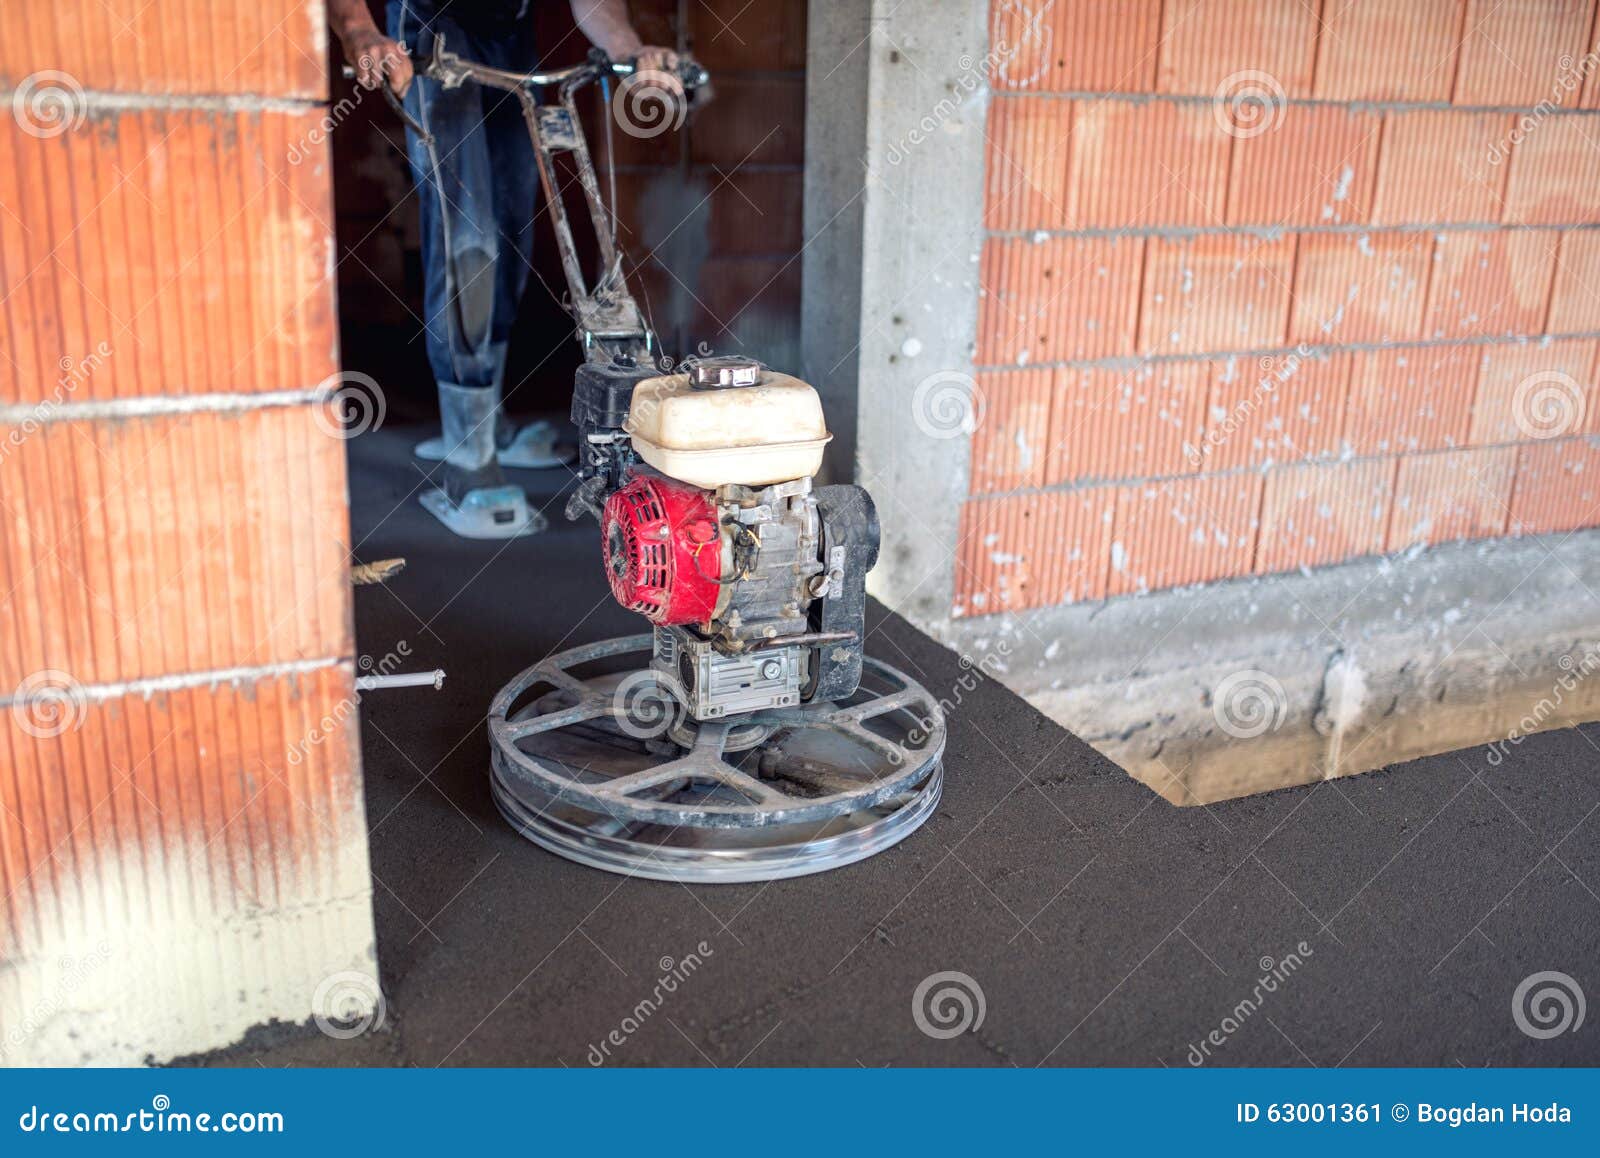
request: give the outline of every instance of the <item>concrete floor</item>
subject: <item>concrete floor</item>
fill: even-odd
[[[1196,809],[1175,809],[997,684],[985,680],[951,719],[944,803],[922,831],[881,857],[829,874],[763,885],[693,888],[621,878],[565,862],[529,844],[503,824],[488,798],[483,713],[492,693],[517,671],[557,648],[641,629],[606,593],[593,524],[566,524],[550,501],[551,533],[507,545],[454,541],[415,505],[421,474],[406,452],[417,432],[388,426],[351,444],[356,554],[365,561],[403,554],[410,567],[386,587],[356,590],[358,642],[375,660],[406,640],[414,669],[447,668],[445,690],[371,693],[361,707],[379,958],[387,1003],[384,1028],[352,1040],[331,1040],[313,1028],[274,1026],[199,1064],[352,1065],[587,1064],[614,1030],[608,1065],[1185,1065],[1214,1030],[1208,1065],[1600,1064],[1600,1018],[1544,1041],[1518,1030],[1511,1003],[1519,981],[1557,969],[1600,996],[1600,727],[1532,736],[1496,767],[1472,749],[1344,780]],[[944,695],[966,674],[952,654],[875,607],[868,650]],[[924,1034],[913,1016],[913,994],[926,977],[946,970],[963,972],[984,995],[982,1027],[945,1041]],[[634,1026],[628,1019],[671,965],[698,951],[705,964]],[[519,474],[541,501],[552,500],[568,474]],[[1263,972],[1282,972],[1291,953],[1301,962],[1287,980],[1257,991]]]

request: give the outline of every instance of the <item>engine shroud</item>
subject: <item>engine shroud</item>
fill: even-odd
[[[636,474],[606,500],[601,525],[606,571],[614,597],[624,606],[660,626],[706,623],[714,613],[720,589],[721,539],[710,493],[660,476]]]

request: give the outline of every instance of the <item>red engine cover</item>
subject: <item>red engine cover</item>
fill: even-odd
[[[659,625],[702,623],[712,618],[719,593],[721,546],[716,513],[709,492],[669,479],[637,474],[611,495],[604,506],[601,529],[607,576],[617,602]]]

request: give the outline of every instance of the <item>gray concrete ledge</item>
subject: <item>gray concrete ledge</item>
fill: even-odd
[[[1342,776],[1459,748],[1490,744],[1489,760],[1530,733],[1600,718],[1600,529],[1572,534],[1454,544],[1306,572],[1252,578],[1103,602],[945,623],[918,624],[1176,804],[1199,804]]]

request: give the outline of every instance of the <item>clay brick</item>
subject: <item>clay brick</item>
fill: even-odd
[[[1560,239],[1546,331],[1553,334],[1600,331],[1600,231],[1585,231],[1566,232]]]
[[[59,0],[36,10],[7,12],[0,41],[0,89],[17,88],[26,77],[46,69],[67,73],[81,89],[156,94],[251,94],[316,100],[326,97],[326,25],[319,13],[300,0],[262,0],[244,5],[232,0],[196,0],[177,19],[168,5],[106,2],[102,0]]]
[[[1022,0],[997,0],[990,10],[1009,13],[1012,22],[1031,10],[1048,31],[1036,55],[1019,54],[1016,61],[997,69],[997,84],[1018,87],[1041,84],[1060,91],[1095,92],[1145,92],[1154,89],[1162,6],[1159,0],[1056,0],[1052,6]],[[1048,72],[1040,73],[1040,61],[1050,66]]]
[[[1516,481],[1513,487],[1508,533],[1520,535],[1564,532],[1600,525],[1600,442],[1588,438],[1555,440],[1520,448]]]
[[[1472,444],[1483,445],[1558,437],[1592,429],[1596,417],[1594,371],[1598,344],[1593,341],[1557,341],[1487,347],[1484,351],[1470,434]]]
[[[1513,121],[1509,114],[1473,113],[1444,110],[1399,110],[1387,112],[1371,213],[1373,224],[1398,225],[1462,223],[1485,224],[1501,220],[1505,185],[1509,167],[1505,162]]]
[[[1011,0],[988,4],[989,22],[989,49],[984,59],[991,88],[996,94],[1008,92],[1045,92],[1056,90],[1051,78],[1056,68],[1056,41],[1055,26],[1060,16],[1053,8],[1045,9]]]
[[[1255,473],[1183,479],[1119,488],[1108,593],[1121,594],[1174,587],[1250,573],[1257,535],[1262,479]]]
[[[765,0],[754,5],[743,0],[700,0],[687,7],[687,26],[695,57],[715,75],[731,71],[748,70],[755,66],[765,69],[798,71],[806,68],[806,5],[800,0]],[[649,43],[673,43],[669,41],[645,41]]]
[[[1138,238],[1054,238],[1044,240],[991,238],[985,242],[981,261],[977,362],[986,365],[1025,365],[1030,363],[1104,357],[1131,350],[1138,313],[1139,278],[1145,241]]]
[[[1431,544],[1461,539],[1493,537],[1503,534],[1508,521],[1512,485],[1518,449],[1509,447],[1406,457],[1401,461],[1386,546],[1388,552],[1396,552],[1418,544]]]
[[[1318,39],[1315,97],[1329,100],[1448,101],[1452,85],[1463,0],[1346,0],[1326,7]]]
[[[225,924],[249,924],[278,907],[316,911],[332,925],[322,906],[364,896],[370,885],[362,811],[352,673],[348,663],[288,677],[96,700],[80,694],[56,715],[22,702],[0,708],[0,766],[12,773],[0,778],[0,885],[8,899],[8,919],[0,935],[12,966],[60,948],[59,938],[82,937],[134,952],[153,930],[172,937]],[[161,983],[215,987],[214,1006],[237,1005],[236,989],[253,973],[245,962],[231,962],[219,973],[215,952],[201,976],[161,976]],[[308,963],[342,960],[349,951],[317,958],[322,931],[308,927],[299,946]],[[170,993],[140,993],[140,1000],[178,1007]],[[120,964],[119,988],[139,975]],[[163,967],[181,967],[182,955],[162,956]],[[64,674],[52,686],[70,688]]]
[[[766,350],[761,356],[781,365],[785,362],[780,351],[794,348],[797,342],[801,265],[796,256],[747,258],[709,258],[702,264],[699,300],[694,303],[690,346],[703,341],[715,349]]]
[[[1504,216],[1507,222],[1528,224],[1585,223],[1600,219],[1600,135],[1589,117],[1554,114],[1528,129],[1514,147],[1509,165]]]
[[[1396,466],[1392,459],[1363,462],[1317,463],[1271,471],[1266,479],[1256,571],[1264,574],[1333,563],[1384,551]]]
[[[955,618],[1103,598],[1106,592],[1106,572],[1112,521],[1113,490],[1102,488],[1082,491],[1044,493],[969,500],[963,504],[952,614]]]
[[[309,140],[322,113],[226,113],[142,110],[107,114],[51,139],[29,135],[9,116],[0,123],[0,296],[25,306],[11,310],[14,377],[9,384],[0,371],[1,402],[82,401],[121,397],[310,388],[336,371],[331,279],[333,236],[326,146]],[[103,345],[110,350],[87,373],[77,373]]]
[[[1293,235],[1272,240],[1247,236],[1208,235],[1182,239],[1150,238],[1140,320],[1140,351],[1152,354],[1211,352],[1280,346],[1285,340],[1295,244]]]
[[[803,172],[779,171],[741,172],[724,181],[725,173],[715,170],[705,177],[711,188],[707,215],[706,254],[720,256],[791,255],[799,252],[804,243],[802,231]],[[680,198],[684,190],[684,176],[675,172],[660,178],[659,190],[670,182],[677,184]],[[649,198],[653,189],[647,186],[644,197]],[[676,225],[677,215],[672,215],[672,223]],[[637,220],[645,219],[644,211]]]
[[[1343,107],[1294,105],[1278,109],[1268,128],[1265,121],[1241,132],[1235,143],[1229,180],[1228,217],[1229,224],[1275,226],[1365,223],[1368,219],[1383,118],[1376,113]]]
[[[1467,442],[1481,354],[1480,349],[1470,347],[1430,347],[1357,352],[1353,368],[1342,438],[1356,455],[1373,455],[1461,446]]]
[[[1307,355],[1291,354],[1268,357],[1228,359],[1213,366],[1205,438],[1198,448],[1198,463],[1202,472],[1276,463],[1293,463],[1309,458],[1338,454],[1353,358],[1349,353]]]
[[[1041,486],[1045,480],[1045,464],[1049,453],[1050,413],[1057,371],[1047,368],[987,372],[978,375],[974,409],[975,424],[970,453],[970,490],[974,495]]]
[[[344,445],[317,406],[100,422],[55,421],[32,430],[0,427],[6,481],[0,525],[0,589],[11,593],[0,609],[0,688],[11,688],[31,672],[58,668],[87,683],[351,654]]]
[[[748,164],[804,164],[805,82],[803,76],[728,74],[715,79],[717,98],[697,109],[688,121],[691,159],[696,164],[720,164],[727,168]],[[651,140],[670,143],[676,141],[676,134],[664,132]]]
[[[1557,92],[1558,79],[1584,53],[1593,7],[1592,0],[1468,0],[1454,103],[1468,105],[1532,106]]]
[[[1433,248],[1432,237],[1416,233],[1367,234],[1310,234],[1300,237],[1289,339],[1317,344],[1360,343],[1416,339],[1420,336]]]
[[[1241,73],[1268,74],[1289,97],[1310,96],[1317,31],[1317,12],[1314,6],[1277,0],[1169,0],[1164,9],[1158,88],[1161,92],[1213,96]]]
[[[1208,106],[1158,101],[1145,103],[1111,100],[1079,103],[1073,139],[1072,194],[1076,224],[1080,227],[1214,226],[1222,224],[1227,191],[1229,139]]]
[[[1068,206],[1068,165],[1073,127],[1074,104],[1070,101],[1052,98],[1018,97],[993,99],[990,106],[986,142],[986,164],[985,227],[994,231],[1020,231],[1067,228],[1071,222]]]
[[[1438,235],[1423,335],[1429,339],[1539,334],[1543,330],[1553,276],[1558,234],[1540,231],[1506,231],[1489,233],[1446,233]]]
[[[1186,473],[1192,469],[1187,455],[1202,439],[1209,367],[1203,362],[1146,363],[1135,369],[1062,369],[1058,380],[1050,426],[1046,483],[1155,477]]]

